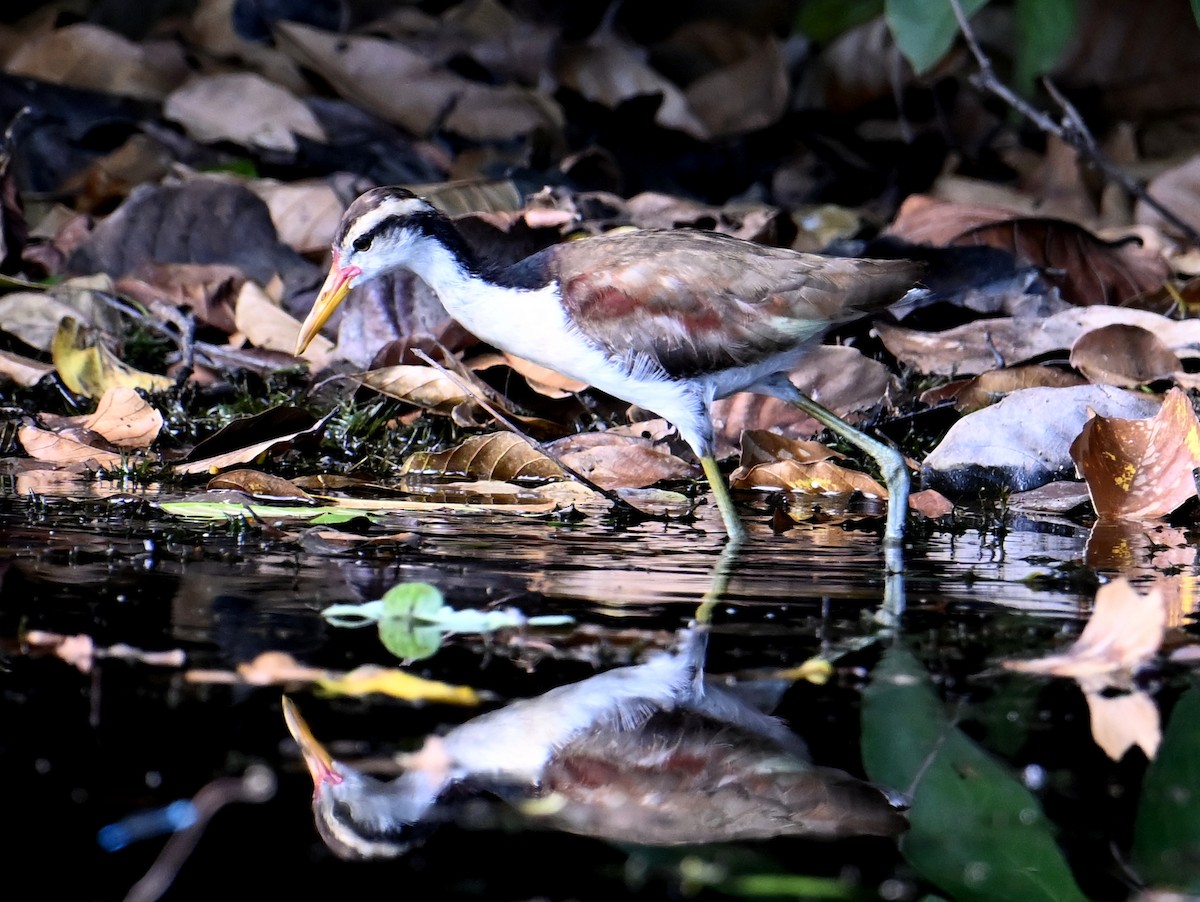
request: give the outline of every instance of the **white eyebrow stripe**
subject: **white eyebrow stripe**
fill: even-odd
[[[402,218],[421,212],[425,212],[431,209],[427,203],[415,198],[390,198],[361,214],[353,220],[343,239],[343,244],[350,243],[356,238],[371,231],[384,221],[391,218]]]

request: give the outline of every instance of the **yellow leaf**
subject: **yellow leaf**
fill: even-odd
[[[152,391],[164,391],[174,384],[170,378],[146,373],[127,366],[105,347],[97,344],[88,345],[88,339],[78,321],[71,317],[63,317],[52,342],[51,351],[54,365],[67,388],[76,394],[91,398],[101,397],[109,388],[122,387]]]

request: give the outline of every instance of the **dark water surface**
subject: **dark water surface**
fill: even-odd
[[[159,835],[107,852],[96,841],[100,828],[208,790],[223,805],[165,873],[174,877],[165,899],[344,898],[594,899],[759,896],[764,887],[783,886],[791,898],[806,896],[794,878],[813,877],[810,897],[916,899],[935,889],[886,837],[820,841],[786,838],[697,849],[645,850],[547,829],[519,830],[503,811],[469,824],[444,824],[406,858],[383,862],[347,863],[331,855],[313,829],[312,783],[280,715],[283,690],[298,703],[316,736],[344,760],[381,760],[477,713],[471,709],[391,700],[317,697],[310,686],[192,682],[188,673],[233,670],[265,651],[284,651],[305,665],[345,671],[365,663],[396,666],[374,629],[334,629],[318,613],[328,604],[371,600],[406,580],[433,582],[455,608],[517,607],[527,615],[569,613],[576,627],[451,637],[436,656],[410,666],[417,674],[489,690],[500,704],[639,660],[687,622],[710,585],[724,539],[712,514],[696,526],[648,524],[618,532],[593,519],[571,525],[503,515],[393,517],[374,532],[417,531],[420,547],[383,546],[336,552],[255,526],[190,524],[161,514],[146,495],[77,500],[28,496],[11,486],[0,502],[0,640],[3,644],[0,757],[8,840],[3,841],[3,898],[120,899],[150,870],[168,843]],[[1055,841],[1083,892],[1092,898],[1127,899],[1134,879],[1122,867],[1132,845],[1146,758],[1137,748],[1115,763],[1095,746],[1082,693],[1068,680],[1007,673],[997,661],[1059,649],[1077,635],[1094,598],[1097,572],[1188,580],[1198,572],[1190,543],[1175,533],[1100,538],[1069,522],[1037,522],[988,515],[960,518],[953,527],[917,523],[908,559],[905,612],[887,611],[875,526],[800,526],[779,536],[756,526],[755,539],[735,561],[709,637],[708,672],[740,675],[806,741],[815,761],[863,776],[863,694],[882,658],[898,648],[917,661],[960,733],[1032,790],[1050,819]],[[100,656],[86,671],[21,642],[30,630],[90,635],[98,647],[183,652],[177,663]],[[801,663],[819,653],[834,663],[828,684],[747,678]],[[1143,678],[1166,719],[1187,677],[1157,672]],[[263,781],[265,802],[231,801],[245,775]]]

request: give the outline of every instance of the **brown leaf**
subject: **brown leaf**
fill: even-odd
[[[1106,676],[1123,671],[1131,671],[1144,664],[1157,652],[1163,639],[1166,623],[1166,608],[1160,588],[1155,587],[1145,595],[1139,594],[1128,580],[1121,577],[1101,587],[1097,592],[1092,615],[1077,641],[1063,653],[1030,660],[1005,659],[1002,663],[1007,669],[1023,672],[1076,677]]]
[[[818,442],[794,439],[769,430],[747,430],[742,433],[740,466],[731,476],[731,480],[741,479],[752,468],[760,464],[784,461],[794,461],[803,465],[834,458],[845,459],[843,455]]]
[[[562,462],[604,488],[643,488],[664,480],[692,477],[693,469],[690,464],[647,440],[604,432],[572,437],[552,443],[549,447]]]
[[[227,489],[240,491],[261,499],[286,499],[315,503],[313,497],[290,481],[276,476],[252,469],[236,469],[217,475],[206,484],[207,490]]]
[[[1084,333],[1071,348],[1070,363],[1084,374],[1091,382],[1132,388],[1169,377],[1182,369],[1181,360],[1152,332],[1138,326],[1123,324],[1114,324]]]
[[[1045,280],[1059,288],[1064,299],[1075,305],[1111,304],[1120,305],[1159,288],[1170,274],[1163,255],[1132,242],[1106,242],[1076,223],[1043,217],[1019,216],[1002,208],[937,201],[925,197],[908,199],[888,232],[914,242],[940,245],[986,245],[1010,251],[1021,264],[1039,267]]]
[[[956,381],[924,392],[919,396],[922,402],[931,406],[952,398],[956,410],[964,414],[979,410],[997,402],[1010,393],[1022,389],[1040,387],[1058,388],[1084,384],[1086,380],[1074,373],[1055,367],[1030,365],[991,370],[970,379]]]
[[[1103,519],[1142,519],[1166,516],[1197,492],[1192,470],[1200,465],[1200,424],[1186,394],[1178,389],[1171,389],[1155,417],[1142,420],[1111,419],[1093,415],[1071,446],[1071,455],[1086,481],[1098,516]]]
[[[954,510],[954,504],[945,496],[935,490],[927,489],[911,494],[909,500],[910,509],[915,511],[928,518],[937,518],[951,514]]]
[[[352,376],[359,383],[380,393],[432,412],[448,415],[459,405],[472,400],[470,395],[446,374],[430,366],[418,365],[398,365],[370,370]]]
[[[244,273],[237,267],[220,264],[158,263],[151,261],[137,266],[130,274],[117,280],[115,287],[118,292],[129,296],[152,308],[155,303],[166,302],[192,311],[199,325],[212,327],[228,334],[237,331],[234,315],[233,304],[245,280]]]
[[[113,32],[93,24],[81,22],[38,35],[22,42],[7,62],[6,69],[10,75],[23,76],[62,85],[149,100],[160,100],[185,78],[187,69],[180,46],[164,42],[151,46],[136,44]]]
[[[792,460],[783,460],[775,463],[759,464],[749,469],[747,473],[736,480],[729,480],[733,488],[757,489],[772,488],[808,495],[825,495],[848,494],[855,492],[874,498],[886,499],[888,494],[885,488],[866,473],[842,467],[827,460],[805,463]]]
[[[30,424],[23,424],[18,431],[18,439],[27,453],[39,460],[57,463],[86,463],[101,467],[112,467],[120,464],[123,458],[120,453],[112,450],[99,448],[82,438],[46,430]],[[88,437],[99,439],[94,433],[89,433]]]
[[[520,437],[508,432],[469,437],[459,445],[440,452],[416,452],[406,459],[401,469],[401,474],[424,474],[510,481],[521,479],[555,480],[563,478],[563,473],[554,461],[534,449]]]
[[[119,448],[147,448],[157,437],[164,422],[161,414],[132,389],[124,387],[109,388],[101,398],[94,413],[88,415],[68,417],[43,416],[43,423],[59,431],[66,427],[80,427],[100,435],[109,443]]]

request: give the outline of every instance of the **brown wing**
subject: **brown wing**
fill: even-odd
[[[565,306],[582,331],[613,356],[656,360],[671,373],[684,376],[750,363],[813,339],[834,324],[848,321],[899,298],[918,280],[921,265],[907,261],[880,261],[825,257],[759,245],[715,233],[690,230],[648,230],[593,237],[550,247],[519,266],[536,268],[542,276],[559,280]]]

